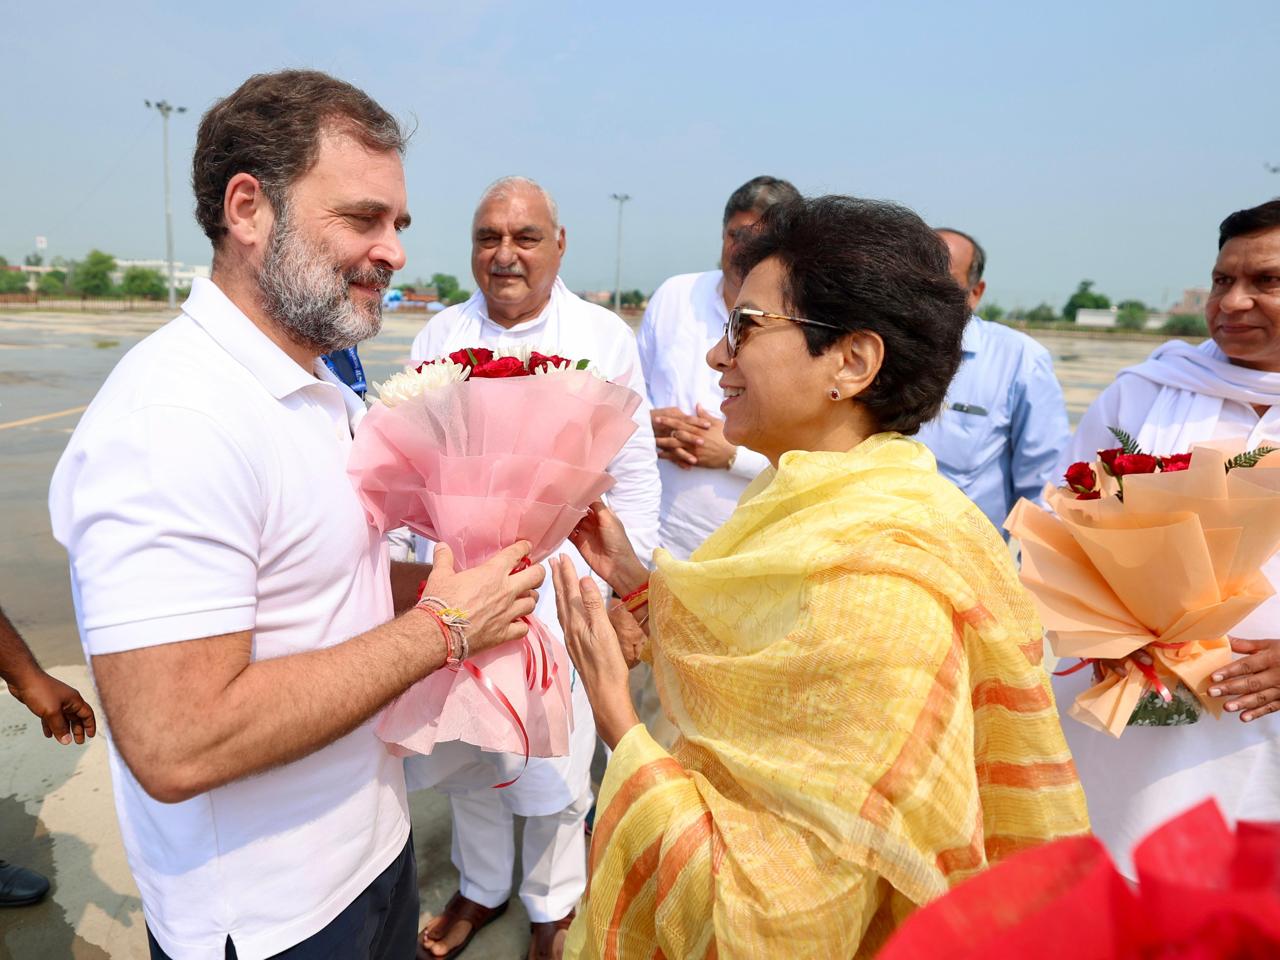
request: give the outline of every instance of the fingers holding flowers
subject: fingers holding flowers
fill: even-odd
[[[605,581],[617,594],[624,595],[630,592],[647,579],[648,574],[632,547],[624,527],[618,517],[599,500],[590,505],[587,513],[567,538],[576,547],[593,571]]]

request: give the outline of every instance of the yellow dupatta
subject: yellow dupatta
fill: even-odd
[[[965,496],[937,475],[931,453],[899,434],[880,434],[847,453],[788,453],[749,488],[731,519],[684,563],[659,550],[651,591],[654,671],[664,708],[682,736],[668,755],[637,725],[618,742],[599,796],[587,894],[569,937],[567,958],[754,957],[824,958],[870,956],[909,911],[1014,850],[1089,830],[1084,801],[1041,662],[1041,629],[1000,536]]]

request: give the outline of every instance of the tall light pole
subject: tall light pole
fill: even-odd
[[[173,249],[173,239],[168,136],[168,123],[170,114],[187,112],[184,106],[174,106],[163,100],[155,102],[144,100],[146,107],[156,109],[163,117],[163,147],[166,238],[166,253],[168,280],[168,305],[170,309],[176,308],[175,275]]]
[[[617,237],[617,252],[614,301],[614,313],[620,313],[621,287],[622,237],[622,218],[623,204],[632,198],[626,194],[613,193],[610,197],[618,203]]]

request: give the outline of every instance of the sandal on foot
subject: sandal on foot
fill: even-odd
[[[556,944],[558,935],[563,931],[567,931],[574,918],[576,911],[571,910],[569,914],[557,921],[545,922],[531,922],[530,926],[532,938],[527,960],[562,960],[563,945],[557,953]]]
[[[439,916],[420,931],[417,946],[417,960],[451,960],[461,954],[478,931],[504,914],[508,907],[508,901],[491,908],[464,897],[459,891],[452,896]],[[470,929],[463,941],[439,958],[423,944],[423,937],[427,929],[443,920],[442,938],[447,935],[457,923],[469,923]]]

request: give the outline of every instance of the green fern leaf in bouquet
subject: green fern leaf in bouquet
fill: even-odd
[[[1109,430],[1120,445],[1124,454],[1129,455],[1141,453],[1141,449],[1135,439],[1128,433],[1122,429],[1114,426],[1108,426]]]
[[[1280,448],[1268,446],[1261,446],[1237,455],[1229,459],[1225,465],[1228,472],[1233,469],[1242,468],[1251,468],[1255,466],[1265,457]]]

